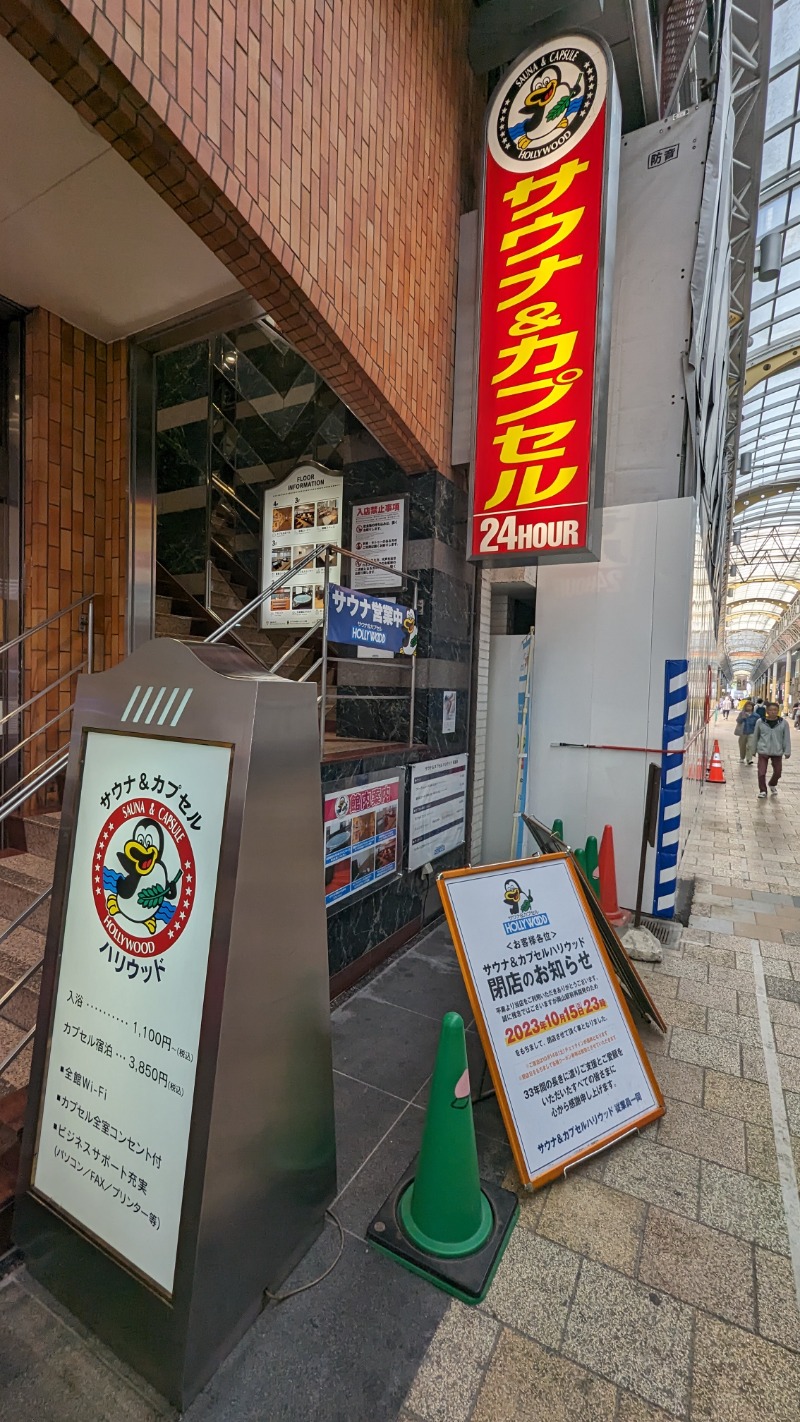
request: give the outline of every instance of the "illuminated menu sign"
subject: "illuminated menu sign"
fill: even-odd
[[[618,163],[618,103],[611,59],[603,43],[583,35],[564,37],[526,51],[503,78],[488,112],[484,176],[476,426],[472,475],[470,557],[488,562],[528,563],[543,557],[599,556],[599,531],[592,513],[599,499],[605,440],[605,388],[608,364],[608,299],[611,288],[606,252],[606,227],[614,214]]]

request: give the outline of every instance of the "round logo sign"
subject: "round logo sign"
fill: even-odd
[[[527,52],[505,78],[495,98],[489,120],[489,143],[493,156],[506,168],[546,162],[572,147],[599,111],[606,94],[606,59],[600,48],[584,37],[576,37],[574,45],[568,39],[554,46]]]
[[[147,813],[141,815],[142,801],[129,801],[116,808],[106,820],[97,839],[93,859],[93,899],[105,932],[117,947],[135,957],[155,957],[174,945],[185,929],[191,916],[196,889],[195,860],[187,831],[175,813],[159,800],[147,799]]]

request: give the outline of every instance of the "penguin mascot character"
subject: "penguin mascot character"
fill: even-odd
[[[164,836],[161,826],[153,819],[143,818],[135,826],[133,834],[117,857],[122,867],[122,873],[103,867],[103,884],[108,912],[112,915],[118,915],[136,925],[143,925],[154,935],[160,923],[169,923],[175,911],[174,901],[177,896],[177,888],[182,869],[170,880],[164,860]]]
[[[518,150],[523,151],[530,146],[532,140],[542,141],[560,129],[567,128],[572,117],[580,108],[583,101],[582,75],[571,88],[563,79],[560,68],[554,65],[548,67],[533,79],[530,89],[519,112],[523,116],[521,121],[510,126],[508,130],[509,137],[515,141]]]
[[[416,653],[418,637],[418,631],[415,614],[413,609],[409,609],[405,616],[402,624],[405,632],[405,639],[400,649],[401,654],[413,657]]]
[[[532,901],[530,895],[524,892],[516,880],[509,878],[505,883],[504,902],[508,908],[511,916],[526,912],[530,909]]]

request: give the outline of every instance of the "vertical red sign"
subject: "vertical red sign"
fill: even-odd
[[[602,486],[610,326],[611,268],[619,153],[619,107],[611,56],[602,41],[585,35],[571,34],[526,51],[505,75],[489,106],[484,166],[476,424],[472,474],[470,557],[487,562],[529,563],[551,554],[552,561],[599,556],[599,517],[594,517]]]

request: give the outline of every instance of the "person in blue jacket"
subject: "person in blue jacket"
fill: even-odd
[[[735,724],[734,733],[738,739],[740,756],[740,763],[753,764],[753,751],[752,738],[758,718],[752,700],[747,700],[740,710]]]

